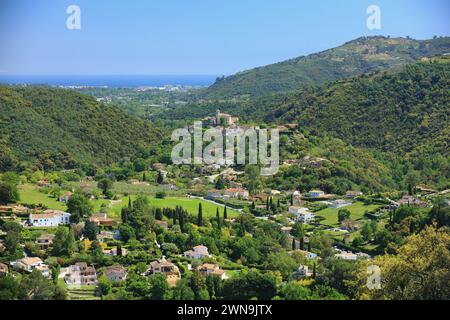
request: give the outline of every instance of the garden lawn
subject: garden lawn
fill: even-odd
[[[64,211],[67,210],[67,206],[63,203],[59,202],[57,199],[53,198],[49,195],[41,192],[37,189],[39,188],[34,185],[29,184],[25,184],[18,187],[20,195],[20,203],[27,204],[37,205],[41,204],[51,209],[60,210]]]
[[[360,202],[356,202],[351,205],[341,208],[342,209],[347,209],[351,212],[350,219],[355,220],[360,220],[364,218],[364,214],[366,211],[370,212],[380,207],[382,205],[363,205],[365,204]],[[327,208],[314,213],[318,216],[325,218],[325,220],[319,222],[324,225],[333,226],[338,226],[338,211],[341,209]]]

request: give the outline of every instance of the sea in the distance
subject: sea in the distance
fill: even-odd
[[[84,75],[61,76],[53,75],[42,76],[34,75],[30,76],[20,75],[0,75],[0,84],[7,84],[18,85],[23,84],[38,85],[61,86],[86,86],[101,87],[124,88],[151,87],[161,87],[166,85],[181,86],[188,86],[199,87],[208,86],[214,83],[217,77],[216,75]]]

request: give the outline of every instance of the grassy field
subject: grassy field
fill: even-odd
[[[60,202],[56,199],[47,194],[40,192],[36,186],[29,184],[19,185],[20,201],[21,203],[38,205],[41,204],[46,206],[51,209],[60,210],[66,210],[67,206],[63,203]]]
[[[182,197],[170,197],[163,199],[157,199],[153,197],[149,197],[151,207],[166,208],[174,208],[177,206],[181,206],[191,214],[196,215],[198,212],[199,203],[202,203],[203,217],[211,217],[216,215],[216,209],[218,208],[221,215],[223,214],[223,207],[209,202],[198,199]],[[110,212],[112,216],[116,217],[120,217],[120,211],[122,207],[128,205],[128,197],[122,197],[122,204],[115,204],[111,207]],[[230,218],[238,216],[240,212],[238,212],[229,208],[227,210],[228,216]],[[134,198],[132,195],[132,201]]]
[[[163,199],[159,199],[149,196],[151,206],[163,208],[165,207],[174,208],[177,206],[181,206],[191,214],[197,214],[199,203],[202,203],[204,217],[216,216],[216,208],[219,208],[219,212],[223,214],[223,207],[214,204],[209,202],[197,199],[193,199],[179,196],[180,197],[170,197]],[[67,210],[67,206],[48,195],[39,191],[37,186],[29,184],[19,186],[19,190],[21,198],[21,202],[27,204],[42,204],[46,206],[50,209],[63,210]],[[94,207],[94,212],[99,212],[101,205],[104,204],[108,207],[108,212],[111,217],[116,218],[120,218],[120,209],[128,204],[128,197],[122,197],[121,201],[112,201],[104,199],[92,200]],[[228,217],[236,217],[240,213],[229,208],[228,209]],[[132,196],[132,200],[135,199],[136,196]]]
[[[380,205],[365,205],[360,202],[356,202],[349,206],[343,207],[349,210],[351,214],[350,219],[355,220],[359,220],[363,218],[366,211],[371,211],[376,209],[380,207]],[[325,220],[321,221],[321,224],[333,226],[338,226],[338,211],[341,209],[327,208],[326,209],[316,212],[316,215],[325,218]]]

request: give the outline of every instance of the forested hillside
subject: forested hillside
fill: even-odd
[[[45,169],[58,168],[71,168],[78,164],[104,165],[135,154],[141,148],[152,145],[156,141],[160,141],[161,133],[151,125],[141,120],[128,115],[118,109],[97,102],[91,97],[77,93],[71,90],[55,89],[47,87],[9,87],[1,86],[0,91],[0,165],[2,170],[7,170],[23,161],[41,166]]]
[[[370,149],[389,159],[394,168],[394,174],[398,175],[397,180],[401,180],[401,176],[413,171],[419,180],[437,184],[442,188],[448,187],[450,164],[449,142],[450,138],[450,94],[448,89],[450,85],[450,65],[448,56],[407,66],[400,73],[379,73],[369,76],[362,76],[338,82],[321,89],[301,91],[288,97],[266,116],[266,122],[296,122],[313,137],[324,133],[341,139],[353,146]]]
[[[206,95],[208,99],[218,99],[246,95],[259,96],[277,92],[296,90],[306,85],[315,85],[376,71],[400,67],[424,57],[450,52],[450,37],[419,41],[408,38],[391,38],[379,36],[376,37],[362,37],[344,44],[344,45],[318,53],[300,57],[278,63],[249,70],[224,78],[217,79],[216,83],[209,88]]]
[[[403,154],[414,150],[423,149],[435,152],[448,152],[449,107],[450,67],[450,59],[443,58],[407,66],[400,73],[379,73],[369,76],[362,76],[334,83],[326,88],[313,91],[301,91],[291,96],[275,108],[274,112],[265,117],[267,121],[278,121],[285,122],[298,121],[303,127],[307,127],[317,131],[325,131],[354,145]]]

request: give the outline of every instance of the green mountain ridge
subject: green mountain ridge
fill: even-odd
[[[435,38],[430,40],[416,40],[408,38],[392,38],[380,36],[373,37],[362,37],[346,43],[341,46],[321,52],[241,72],[225,78],[218,78],[216,82],[208,88],[205,97],[209,99],[227,99],[232,97],[249,95],[254,96],[266,95],[272,93],[296,90],[306,85],[317,85],[367,73],[392,68],[397,68],[422,58],[450,52],[450,37]]]
[[[142,148],[147,147],[161,138],[161,133],[148,123],[128,115],[116,108],[99,103],[93,98],[70,90],[56,89],[45,87],[10,87],[0,86],[0,93],[0,144],[1,148],[0,155],[0,169],[7,170],[21,161],[35,164],[46,169],[57,168],[70,168],[82,164],[104,165],[109,164],[134,154]]]
[[[448,89],[450,85],[450,58],[439,61],[423,62],[406,66],[399,73],[376,73],[372,75],[353,78],[336,82],[323,89],[312,91],[302,90],[285,98],[283,103],[273,106],[274,110],[269,111],[264,120],[270,122],[298,122],[301,126],[309,128],[314,131],[325,131],[329,134],[344,140],[354,145],[402,154],[409,153],[421,147],[427,148],[442,153],[448,152],[449,110],[450,93]]]

